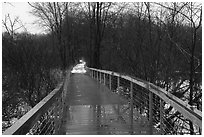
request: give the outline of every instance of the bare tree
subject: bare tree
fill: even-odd
[[[101,42],[103,37],[107,19],[109,10],[111,6],[111,3],[97,2],[91,2],[93,3],[88,3],[88,9],[90,24],[90,44],[92,51],[93,55],[92,53],[91,62],[92,62],[94,67],[99,68],[101,67],[100,62],[100,54]]]
[[[200,60],[195,56],[195,52],[197,40],[197,34],[198,30],[201,26],[202,22],[202,5],[198,3],[186,2],[184,3],[180,3],[180,5],[177,3],[173,3],[172,2],[173,6],[166,5],[162,3],[155,3],[165,8],[170,11],[171,20],[170,22],[171,26],[168,30],[167,33],[168,37],[172,44],[173,45],[175,45],[187,59],[189,66],[189,87],[185,92],[189,90],[189,104],[193,106],[197,100],[194,99],[199,99],[195,96],[200,96],[201,95],[196,95],[197,93],[196,89],[195,88],[195,75],[196,69],[198,69],[200,65]],[[174,33],[175,31],[175,27],[174,29],[176,18],[178,19],[182,19],[183,26],[184,25],[189,26],[189,27],[191,30],[190,39],[191,41],[188,48],[189,50],[189,52],[188,52],[179,45],[175,39]],[[190,134],[194,134],[194,130],[193,125],[191,121],[189,121],[190,129]],[[195,62],[196,60],[197,64],[196,66]],[[197,104],[197,108],[199,105],[200,104]]]
[[[26,28],[25,27],[19,18],[20,17],[15,17],[12,21],[12,17],[11,19],[10,14],[9,14],[5,15],[4,21],[3,19],[2,21],[3,27],[4,27],[6,31],[12,38],[13,39],[15,35],[16,31],[22,28],[26,31]]]
[[[61,58],[62,64],[62,68],[65,69],[67,64],[66,55],[66,45],[63,43],[62,38],[62,28],[63,20],[67,11],[68,7],[68,3],[66,2],[44,2],[46,3],[41,2],[37,2],[35,3],[29,3],[29,4],[33,9],[31,13],[37,17],[39,18],[39,23],[44,27],[48,28],[49,31],[52,32],[57,39],[57,48],[59,52]]]

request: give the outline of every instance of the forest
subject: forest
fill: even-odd
[[[166,2],[162,3],[150,2],[121,2],[119,3],[113,2],[47,2],[44,3],[38,2],[34,3],[28,3],[32,9],[29,14],[38,18],[37,23],[47,32],[43,34],[32,34],[26,31],[20,33],[15,30],[23,26],[19,24],[18,18],[12,19],[8,16],[3,17],[2,24],[6,31],[2,33],[2,111],[3,131],[7,128],[12,125],[12,120],[20,118],[54,89],[59,82],[63,80],[63,75],[66,70],[77,63],[79,59],[83,58],[87,62],[87,66],[90,67],[114,71],[142,79],[150,82],[161,87],[191,105],[202,111],[202,4],[191,2]]]

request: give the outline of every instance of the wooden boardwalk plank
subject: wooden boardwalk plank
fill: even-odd
[[[120,113],[116,112],[116,108],[128,105],[128,102],[116,94],[111,92],[108,88],[98,83],[94,80],[88,76],[84,74],[73,74],[71,77],[70,82],[68,87],[68,91],[66,105],[66,109],[63,120],[64,120],[62,127],[62,134],[81,135],[89,135],[93,134],[95,135],[100,134],[104,135],[109,134],[129,134],[133,132],[135,134],[148,134],[147,127],[142,127],[135,121],[133,126],[128,125],[130,121],[125,121],[121,118]],[[131,126],[134,129],[130,129]]]

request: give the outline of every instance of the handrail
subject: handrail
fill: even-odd
[[[105,70],[101,70],[93,68],[88,68],[88,69],[93,71],[97,71],[101,73],[108,74],[112,76],[116,76],[127,80],[132,82],[150,91],[158,96],[173,107],[185,117],[191,121],[195,124],[198,125],[202,130],[202,112],[195,108],[194,108],[188,104],[172,94],[161,88],[151,83],[137,78],[133,78],[129,76],[125,75],[110,71]]]
[[[14,135],[27,134],[32,126],[35,124],[36,118],[37,120],[39,116],[47,111],[49,107],[48,106],[54,103],[55,99],[59,96],[62,91],[62,83],[48,95],[33,108],[27,113],[22,117],[13,125],[4,132],[3,135]]]
[[[60,83],[56,88],[43,99],[33,108],[27,113],[23,116],[13,125],[5,131],[4,130],[3,135],[16,135],[31,134],[33,133],[29,133],[34,126],[37,125],[37,127],[42,124],[41,121],[39,121],[42,116],[49,111],[52,106],[52,114],[50,113],[45,116],[51,117],[50,118],[51,120],[53,116],[55,118],[51,121],[48,121],[55,124],[51,125],[59,128],[61,119],[58,119],[60,116],[59,112],[64,110],[60,110],[58,109],[63,109],[64,99],[66,95],[64,88],[67,88],[63,85],[67,85],[67,77],[66,75],[65,82]],[[52,132],[53,134],[57,134],[57,133],[59,129],[53,129]],[[37,134],[39,133],[35,133],[33,134]],[[68,76],[69,78],[69,73]]]

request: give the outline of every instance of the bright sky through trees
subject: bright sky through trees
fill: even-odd
[[[32,9],[27,2],[11,2],[7,3],[2,3],[2,20],[4,20],[6,15],[10,14],[9,15],[12,21],[14,18],[19,17],[19,19],[25,27],[26,28],[28,32],[35,34],[38,33],[42,33],[44,32],[42,28],[38,25],[40,24],[35,23],[37,19],[37,18],[30,13],[29,13]],[[22,27],[21,29],[17,30],[20,32],[25,31]],[[5,29],[2,25],[2,31],[5,31]]]
[[[32,9],[30,5],[26,2],[5,2],[3,3],[2,4],[2,20],[4,20],[6,15],[10,14],[9,15],[12,21],[13,20],[17,17],[19,17],[19,19],[27,30],[28,32],[33,33],[45,33],[44,29],[39,25],[41,24],[37,23],[36,24],[37,18],[30,13],[29,13]],[[20,32],[24,31],[26,30],[22,28],[17,31]],[[5,29],[2,24],[2,30],[4,33]],[[154,5],[158,6],[159,5],[155,4]],[[157,8],[155,7],[155,10],[157,10]],[[157,12],[154,13],[157,14]],[[137,2],[139,1],[134,1]],[[200,4],[199,2],[198,4]]]

